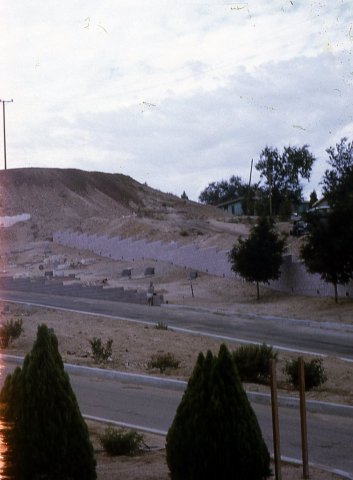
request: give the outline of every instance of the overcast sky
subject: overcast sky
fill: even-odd
[[[258,0],[241,3],[213,0],[11,0],[0,3],[1,33],[0,98],[15,101],[6,105],[7,167],[48,167],[75,168],[125,174],[160,190],[180,195],[185,190],[190,199],[195,200],[208,183],[238,175],[248,182],[251,160],[255,162],[266,145],[282,150],[283,146],[308,144],[317,159],[310,184],[305,183],[305,194],[317,188],[326,167],[326,148],[337,143],[344,135],[353,141],[353,8],[352,1]],[[0,165],[3,169],[3,156],[1,147]],[[259,179],[255,170],[253,180]]]

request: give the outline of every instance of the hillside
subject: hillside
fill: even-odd
[[[11,216],[26,213],[31,215],[31,219],[7,228],[0,228],[0,270],[3,275],[30,277],[41,275],[39,267],[45,264],[50,270],[59,262],[68,265],[67,274],[77,274],[83,284],[96,284],[107,278],[109,286],[145,290],[146,282],[143,272],[152,263],[147,259],[133,264],[133,278],[127,279],[121,276],[121,270],[132,267],[131,261],[113,262],[109,259],[50,243],[50,255],[46,251],[48,243],[41,240],[52,238],[54,232],[71,229],[77,232],[152,240],[173,241],[179,244],[193,244],[202,247],[216,246],[221,249],[229,249],[240,235],[247,235],[249,227],[245,219],[238,219],[222,212],[214,207],[200,205],[153,189],[122,175],[59,169],[15,169],[0,172],[0,216]],[[283,295],[262,287],[261,302],[257,302],[253,285],[235,280],[202,274],[194,284],[195,299],[190,294],[190,284],[185,269],[169,263],[160,262],[154,279],[158,289],[170,303],[187,303],[249,311],[250,306],[253,313],[286,316],[293,318],[309,318],[332,321],[351,319],[351,302],[341,302],[339,315],[331,298],[311,298]],[[288,236],[288,253],[297,253],[301,239]],[[289,231],[289,224],[280,224],[281,231]],[[77,271],[71,265],[81,266]]]
[[[28,237],[28,240],[43,239],[51,236],[56,230],[71,229],[82,232],[104,234],[114,236],[129,236],[185,242],[218,243],[229,245],[234,241],[234,235],[246,233],[247,229],[244,225],[232,223],[230,216],[211,206],[206,206],[155,190],[124,175],[85,171],[73,169],[58,169],[31,168],[0,171],[0,216],[9,216],[27,213],[31,215],[31,219],[11,228],[12,240]]]

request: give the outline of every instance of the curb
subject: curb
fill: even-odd
[[[317,401],[315,400],[306,400],[306,409],[308,412],[332,415],[353,418],[353,406],[341,404]],[[260,404],[269,405],[271,404],[271,395],[269,394],[257,392],[252,392],[246,391],[248,398],[251,402]],[[281,407],[297,409],[299,410],[300,406],[300,402],[299,398],[280,395],[278,398],[278,405]]]
[[[175,391],[184,391],[187,385],[187,381],[170,378],[166,378],[155,376],[111,370],[93,367],[82,366],[64,363],[64,367],[67,372],[73,374],[79,374],[87,376],[95,376],[112,380],[118,380],[127,383],[137,383],[141,385],[147,385],[154,386],[158,388],[168,388]],[[317,413],[353,418],[353,406],[348,405],[311,400],[306,400],[306,406],[308,412]],[[271,405],[271,395],[266,393],[246,391],[249,401],[255,403],[266,405]],[[280,395],[278,398],[278,405],[281,407],[299,409],[299,398]],[[0,358],[17,365],[21,365],[23,361],[23,357],[4,354],[0,354]]]
[[[284,323],[285,324],[291,324],[315,328],[323,330],[347,331],[353,333],[353,324],[330,322],[321,322],[317,321],[276,316],[268,315],[248,314],[250,313],[242,312],[228,311],[190,305],[174,304],[161,304],[161,308],[182,309],[194,311],[205,312],[227,316],[239,315],[245,318],[259,318],[271,321]]]
[[[324,471],[329,473],[334,474],[342,478],[350,480],[353,480],[353,476],[351,473],[347,472],[337,469],[331,468],[327,466],[310,462],[309,463],[309,467],[314,468],[318,470]],[[298,459],[293,458],[284,456],[281,456],[281,461],[284,462],[289,463],[293,465],[302,465],[302,461]],[[273,455],[271,455],[272,460],[273,459]]]

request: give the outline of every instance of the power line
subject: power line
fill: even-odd
[[[7,169],[6,156],[6,137],[5,118],[5,103],[12,103],[13,101],[13,99],[9,100],[1,100],[0,98],[0,101],[3,105],[3,127],[4,145],[4,167],[5,171]]]

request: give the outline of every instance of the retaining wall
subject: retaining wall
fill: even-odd
[[[169,262],[177,266],[198,270],[214,275],[229,278],[236,278],[231,269],[228,259],[228,251],[220,250],[215,247],[201,248],[192,244],[181,246],[176,242],[164,243],[160,241],[150,242],[146,240],[136,240],[132,238],[123,238],[82,234],[70,231],[64,231],[53,234],[53,240],[60,244],[79,249],[86,249],[99,255],[118,260],[139,260],[148,259]],[[333,285],[322,281],[319,275],[312,275],[307,272],[303,263],[293,260],[292,255],[286,255],[281,268],[281,279],[269,283],[269,287],[279,291],[312,296],[334,296]],[[338,293],[340,297],[353,296],[353,281],[346,285],[338,287]]]

